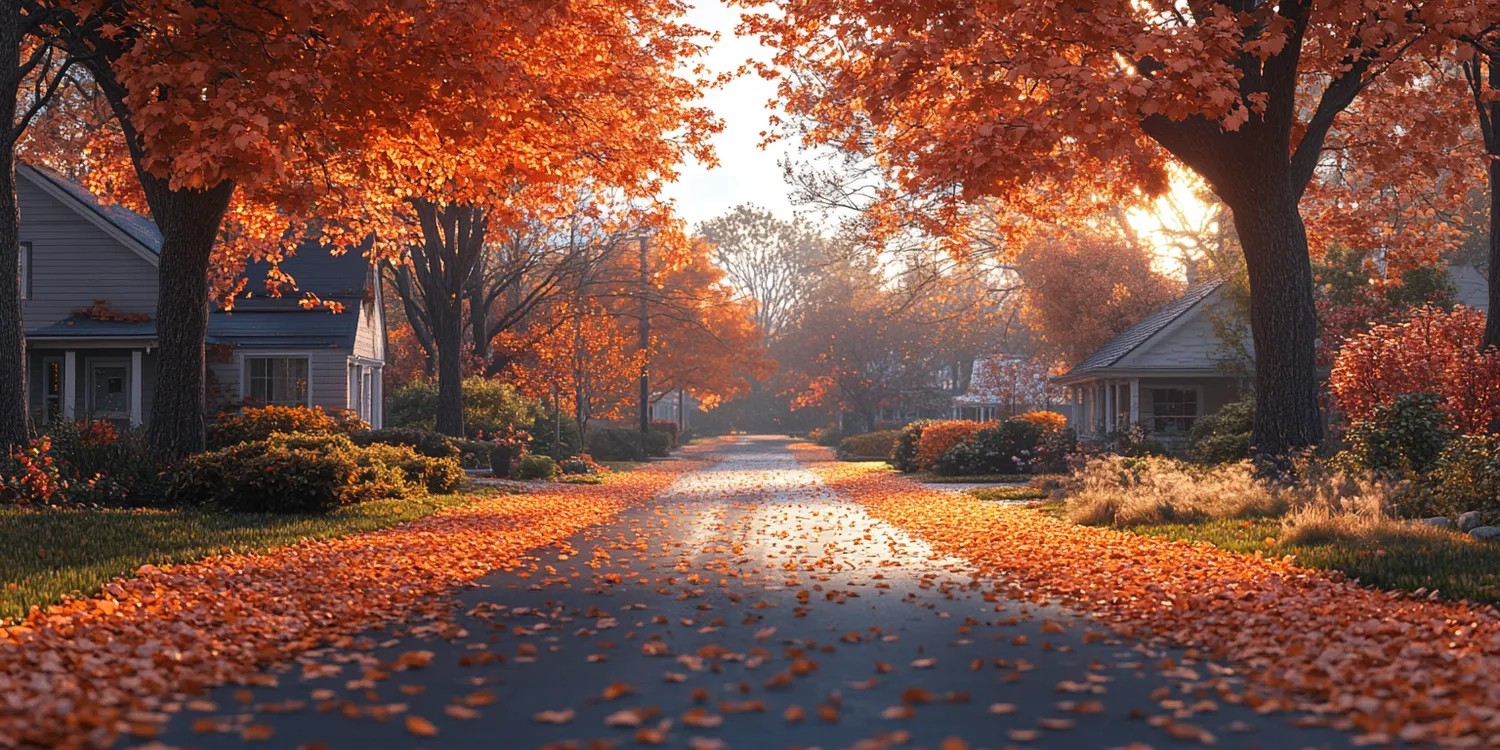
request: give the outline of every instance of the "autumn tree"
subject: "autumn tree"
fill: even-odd
[[[1063,364],[1076,364],[1135,323],[1182,292],[1180,284],[1153,269],[1150,254],[1116,236],[1094,233],[1066,235],[1036,241],[1020,253],[1017,264],[1024,283],[1023,319],[1046,351]]]
[[[1465,36],[1463,42],[1473,50],[1471,56],[1461,63],[1477,117],[1486,166],[1489,216],[1488,233],[1488,264],[1490,279],[1488,314],[1483,338],[1485,346],[1500,347],[1500,286],[1495,277],[1496,269],[1500,267],[1500,19],[1492,18],[1490,24]]]
[[[748,17],[746,25],[779,50],[775,62],[793,74],[782,78],[781,96],[806,141],[878,156],[893,195],[925,200],[934,223],[960,219],[962,206],[983,196],[1026,201],[1049,191],[1086,190],[1099,197],[1131,203],[1166,188],[1168,159],[1178,160],[1203,178],[1230,209],[1242,248],[1252,293],[1250,315],[1257,365],[1256,445],[1271,454],[1317,442],[1321,435],[1314,350],[1316,323],[1306,231],[1298,205],[1322,158],[1325,141],[1342,113],[1399,60],[1433,51],[1445,38],[1475,22],[1468,7],[1444,2],[1288,1],[1253,3],[1213,0],[1185,5],[1112,0],[1046,6],[1009,0],[981,4],[780,0],[744,0],[747,5],[775,10]]]

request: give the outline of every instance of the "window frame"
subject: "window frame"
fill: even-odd
[[[19,299],[23,302],[32,298],[31,290],[32,284],[31,278],[33,274],[32,249],[32,242],[20,242],[18,256],[19,270]]]
[[[84,412],[89,418],[114,421],[130,419],[132,408],[132,369],[130,360],[113,358],[90,359],[86,363],[87,374],[85,387]],[[123,392],[124,396],[124,409],[120,412],[100,411],[95,401],[97,381],[97,372],[100,367],[121,368],[124,372]]]
[[[1204,416],[1203,411],[1204,403],[1203,390],[1202,386],[1192,385],[1160,385],[1142,386],[1142,390],[1151,390],[1151,404],[1150,425],[1151,433],[1155,435],[1174,436],[1185,436],[1189,434],[1196,421]],[[1193,394],[1194,414],[1190,417],[1167,415],[1158,415],[1157,410],[1158,403],[1157,394],[1163,391],[1177,391]],[[1165,432],[1158,429],[1158,419],[1189,420],[1185,430]]]
[[[243,404],[250,396],[250,377],[249,368],[251,360],[282,360],[301,359],[307,363],[307,376],[304,398],[302,404],[277,404],[288,406],[298,405],[311,408],[314,403],[313,373],[314,367],[312,354],[306,352],[276,351],[245,353],[240,355],[239,374],[239,398]],[[256,406],[266,406],[270,403],[257,403]]]

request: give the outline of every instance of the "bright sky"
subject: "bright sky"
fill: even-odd
[[[777,161],[794,149],[791,144],[779,143],[763,151],[758,145],[771,113],[766,102],[775,96],[775,84],[750,73],[705,96],[704,103],[725,121],[725,129],[714,142],[721,165],[711,170],[692,162],[684,167],[680,179],[665,191],[666,197],[676,200],[678,214],[691,228],[742,203],[755,203],[783,219],[793,219],[794,210],[788,199],[788,188]],[[715,0],[700,0],[687,16],[687,22],[710,32],[720,32],[721,38],[706,61],[715,73],[734,70],[748,58],[767,59],[770,54],[754,39],[733,34],[741,12]]]

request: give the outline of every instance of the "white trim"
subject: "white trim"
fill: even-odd
[[[130,360],[119,358],[91,358],[86,369],[85,402],[87,410],[87,415],[90,419],[102,417],[109,420],[122,419],[130,419],[132,410],[131,393],[134,387],[129,381],[131,371]],[[124,368],[127,381],[124,392],[126,402],[124,411],[118,412],[105,412],[98,410],[92,400],[95,390],[95,371],[101,367]]]
[[[30,241],[18,242],[18,251],[19,299],[25,301],[31,298],[32,255],[33,247]]]
[[[308,362],[307,374],[306,401],[305,406],[312,407],[314,403],[314,365],[312,352],[302,351],[257,350],[250,352],[236,352],[237,366],[239,377],[238,397],[241,403],[245,401],[248,383],[247,358],[283,359],[300,358]]]
[[[130,421],[130,426],[134,428],[142,426],[143,378],[143,350],[132,350],[131,355],[130,376],[130,399],[129,403]]]
[[[63,409],[63,419],[71,421],[76,420],[76,379],[77,361],[76,350],[65,350],[64,357],[62,405]]]
[[[68,206],[106,233],[155,266],[159,265],[159,255],[70,193],[56,185],[48,178],[29,165],[18,162],[16,169],[17,174],[24,177],[44,192]]]
[[[1140,378],[1131,378],[1129,381],[1130,389],[1129,412],[1129,418],[1132,425],[1140,425]]]

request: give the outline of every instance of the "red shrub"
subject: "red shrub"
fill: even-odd
[[[51,438],[45,437],[31,441],[26,448],[14,447],[8,459],[0,459],[0,504],[31,505],[57,505],[65,502],[58,469],[51,454]]]
[[[918,445],[916,461],[919,470],[930,471],[941,456],[953,447],[968,440],[974,433],[986,426],[994,424],[993,422],[984,423],[962,420],[945,420],[928,423],[922,431]]]
[[[1460,306],[1452,312],[1429,306],[1416,309],[1404,322],[1376,326],[1368,332],[1354,336],[1345,343],[1335,361],[1329,384],[1336,405],[1353,422],[1367,420],[1378,406],[1390,404],[1397,395],[1425,391],[1439,396],[1457,428],[1468,435],[1485,432],[1489,424],[1500,417],[1500,350],[1480,347],[1485,323],[1484,313]]]

